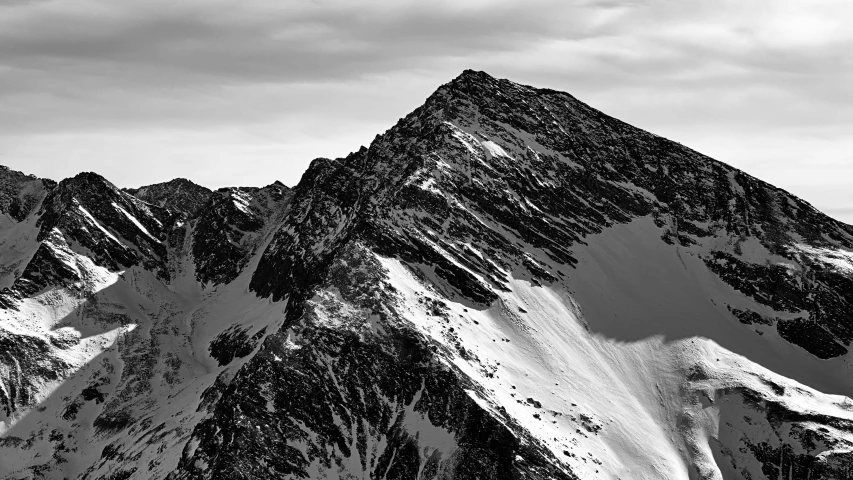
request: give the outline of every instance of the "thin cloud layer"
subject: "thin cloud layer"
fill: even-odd
[[[363,145],[421,103],[427,95],[468,67],[520,82],[567,91],[607,113],[690,146],[790,190],[837,217],[853,223],[853,194],[838,193],[852,176],[850,127],[853,122],[853,67],[848,53],[853,45],[853,33],[842,23],[853,11],[845,2],[817,2],[655,1],[353,2],[194,1],[186,2],[114,2],[87,0],[37,0],[0,3],[0,163],[57,179],[83,169],[102,171],[120,185],[136,185],[185,175],[216,187],[232,183],[263,184],[278,179],[293,185],[313,156],[340,156]]]

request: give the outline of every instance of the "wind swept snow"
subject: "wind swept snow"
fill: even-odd
[[[149,232],[137,219],[123,208],[112,201],[112,206],[119,211],[125,215],[133,224],[147,236],[156,242],[160,243],[160,241]]]
[[[648,217],[587,237],[587,246],[575,250],[579,263],[576,270],[565,269],[568,287],[535,285],[512,277],[509,290],[487,309],[478,310],[461,303],[447,302],[453,322],[452,332],[428,312],[415,308],[421,298],[440,298],[399,260],[378,257],[388,272],[390,283],[399,289],[409,310],[407,316],[418,328],[455,353],[452,362],[491,393],[485,398],[471,395],[495,411],[503,410],[547,445],[558,458],[564,459],[581,478],[687,479],[694,465],[709,478],[722,478],[715,458],[716,438],[732,436],[719,419],[735,415],[735,398],[729,392],[744,388],[797,412],[826,412],[839,418],[853,420],[847,397],[825,394],[782,375],[828,390],[849,383],[842,359],[820,360],[779,338],[773,330],[759,337],[731,317],[725,304],[743,306],[744,297],[711,273],[697,257],[659,241],[660,231]],[[694,369],[703,373],[702,379],[690,382],[685,394],[685,375]],[[853,442],[853,435],[839,431],[837,438]],[[730,400],[716,404],[714,398]]]
[[[97,228],[109,238],[114,241],[120,245],[123,245],[118,239],[98,222],[83,206],[78,204],[78,208],[80,211],[89,222]]]
[[[853,275],[853,252],[845,250],[820,247],[814,247],[803,244],[796,244],[792,246],[792,250],[796,252],[801,252],[806,254],[819,261],[830,265],[834,268],[848,274]]]
[[[501,157],[512,158],[501,146],[490,140],[486,140],[481,143],[489,153],[491,155],[497,157]]]
[[[244,213],[248,215],[253,215],[249,209],[250,202],[243,193],[235,190],[231,192],[231,196],[233,203],[237,209]]]

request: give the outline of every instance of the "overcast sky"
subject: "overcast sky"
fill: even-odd
[[[566,91],[610,115],[693,148],[797,194],[834,217],[853,223],[853,31],[853,4],[845,0],[829,2],[793,0],[737,1],[642,0],[540,1],[351,1],[347,2],[256,0],[227,1],[1,0],[0,5],[0,164],[58,180],[84,170],[97,171],[121,186],[137,186],[184,176],[209,187],[268,184],[277,179],[294,186],[312,158],[342,156],[369,142],[417,106],[438,87],[469,67],[522,83]]]

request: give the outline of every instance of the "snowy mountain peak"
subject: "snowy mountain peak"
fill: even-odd
[[[41,227],[38,238],[45,239],[53,230],[58,230],[72,246],[77,244],[84,249],[80,253],[90,255],[97,265],[116,270],[140,264],[166,278],[165,263],[167,253],[164,244],[169,230],[177,219],[176,213],[141,201],[122,191],[101,176],[93,173],[82,173],[72,178],[61,181],[44,201],[37,224]]]
[[[55,186],[55,182],[12,170],[4,166],[0,166],[0,215],[8,215],[8,219],[15,222],[23,221],[37,207],[48,191]]]
[[[288,321],[303,327],[314,311],[332,308],[318,291],[347,290],[331,276],[343,251],[365,249],[377,257],[385,274],[407,303],[428,306],[420,326],[444,347],[452,365],[482,371],[504,362],[512,348],[488,349],[496,332],[527,348],[541,349],[536,365],[522,362],[529,369],[539,369],[565,354],[551,350],[557,338],[565,338],[565,351],[578,348],[586,358],[563,359],[590,365],[589,356],[629,355],[631,362],[653,362],[600,345],[600,338],[638,342],[651,352],[667,350],[680,359],[677,366],[655,367],[674,372],[709,368],[703,356],[714,349],[686,352],[680,339],[703,338],[748,361],[825,392],[853,394],[849,367],[841,360],[829,372],[822,361],[848,356],[853,308],[850,270],[846,269],[853,247],[852,228],[823,215],[798,198],[678,144],[612,119],[564,93],[522,86],[478,72],[465,72],[366,148],[343,159],[314,161],[295,191],[291,212],[261,259],[249,286],[260,295],[288,299]],[[764,438],[737,437],[723,457],[737,469],[765,458],[758,445],[777,437],[778,432]],[[679,432],[685,445],[659,448],[700,449],[681,461],[700,465],[703,475],[714,470],[714,456],[695,430]],[[485,382],[506,399],[493,405],[511,409],[516,388],[487,376]],[[590,377],[575,368],[571,375],[550,370],[561,382],[598,391],[593,378],[583,387],[571,376]],[[737,384],[743,402],[753,402],[756,382],[744,378]],[[503,374],[535,390],[521,367]],[[632,449],[644,448],[640,430],[629,450],[614,450],[610,463]],[[609,412],[587,403],[587,418],[608,418]],[[804,448],[793,436],[769,449]],[[635,376],[653,384],[660,381],[632,368],[625,385]],[[574,318],[582,329],[550,323],[559,318]],[[567,444],[545,439],[554,453],[561,453]],[[576,343],[592,331],[595,347]],[[794,469],[808,469],[813,457],[803,457]],[[750,378],[779,383],[762,371]],[[343,297],[357,308],[378,309]],[[735,454],[736,448],[756,449],[749,455]],[[845,460],[826,471],[844,471]],[[607,439],[625,446],[627,436]],[[408,298],[399,288],[412,281]],[[611,367],[623,371],[628,367],[619,360]],[[766,415],[762,406],[746,416]],[[831,442],[848,442],[847,432]],[[763,395],[764,402],[785,401]]]
[[[209,191],[181,179],[123,192],[92,173],[33,190],[32,180],[0,171],[9,206],[29,188],[34,198],[0,229],[11,253],[2,258],[8,287],[0,296],[0,459],[0,474],[7,477],[216,479],[287,478],[602,479],[846,478],[853,464],[853,386],[849,347],[853,338],[853,227],[834,221],[788,193],[678,144],[610,118],[565,93],[528,87],[468,69],[370,144],[341,159],[314,159],[297,186],[237,187]]]
[[[125,189],[128,193],[148,203],[179,212],[191,218],[198,210],[202,208],[211,195],[211,190],[183,178],[177,178],[167,182],[149,185],[133,189]]]

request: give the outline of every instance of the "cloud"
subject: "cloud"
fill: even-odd
[[[553,20],[549,22],[547,12],[556,7],[548,3],[531,7],[518,2],[493,5],[472,3],[462,8],[450,3],[397,2],[393,4],[364,2],[337,4],[320,2],[290,3],[280,7],[280,2],[213,2],[178,3],[149,2],[135,6],[123,3],[85,2],[43,2],[21,14],[7,16],[0,34],[0,52],[8,65],[23,69],[35,69],[84,76],[90,71],[132,83],[161,85],[189,80],[212,83],[254,81],[296,82],[341,80],[410,67],[428,58],[522,50],[533,41],[557,34]],[[571,32],[572,24],[563,24]]]
[[[476,66],[538,84],[544,80],[577,94],[619,91],[642,109],[652,100],[664,109],[679,103],[700,109],[701,118],[754,121],[757,113],[768,112],[761,119],[778,124],[849,122],[853,119],[853,108],[835,108],[831,116],[812,104],[837,105],[853,98],[850,64],[844,61],[853,41],[841,23],[848,7],[818,2],[802,8],[799,3],[781,1],[759,9],[746,2],[593,1],[417,2],[283,2],[263,1],[119,2],[68,0],[19,3],[0,16],[1,99],[8,114],[4,127],[52,129],[67,108],[71,117],[82,104],[86,115],[74,117],[73,126],[82,126],[88,121],[151,121],[162,115],[184,123],[191,117],[202,122],[229,121],[228,116],[210,115],[207,108],[226,108],[261,85],[289,85],[370,82],[372,77],[415,72],[441,72],[445,82],[465,66]],[[40,109],[53,107],[56,121],[42,122],[32,109]],[[255,108],[260,121],[271,112]],[[238,114],[232,121],[250,120]],[[760,109],[743,100],[758,101]],[[140,95],[150,100],[139,106]]]
[[[108,168],[132,148],[136,159],[150,153],[149,170],[191,177],[203,158],[249,155],[257,168],[251,176],[222,162],[206,178],[218,187],[238,175],[259,185],[273,176],[294,184],[308,159],[298,155],[342,155],[366,142],[420,104],[434,89],[469,67],[521,82],[567,91],[611,115],[699,149],[759,176],[779,178],[785,188],[792,176],[774,174],[781,163],[793,170],[817,158],[851,178],[848,132],[853,124],[853,65],[848,61],[853,32],[842,23],[853,11],[845,2],[780,0],[769,3],[730,1],[605,0],[557,1],[552,0],[393,2],[362,0],[349,2],[191,1],[110,2],[105,0],[21,0],[0,3],[0,162],[63,175],[87,168],[88,160]],[[115,166],[117,183],[136,183],[152,174]],[[181,138],[215,143],[213,147],[178,148]],[[78,153],[74,165],[54,160],[70,149]]]
[[[332,88],[350,87],[358,95],[358,82],[373,82],[372,78],[433,68],[448,59],[488,55],[498,52],[519,52],[555,33],[556,25],[546,23],[549,4],[530,9],[519,3],[492,5],[470,3],[463,6],[433,4],[427,9],[422,2],[336,4],[317,2],[290,5],[279,2],[189,2],[176,5],[172,2],[76,2],[36,2],[5,9],[0,19],[0,105],[6,114],[0,121],[2,134],[71,129],[120,127],[124,124],[155,123],[199,124],[266,121],[282,112],[263,107],[258,92],[282,96],[299,109],[303,92],[289,96],[295,90],[311,90],[310,85],[335,84]],[[236,115],[222,115],[223,111],[234,111]]]

